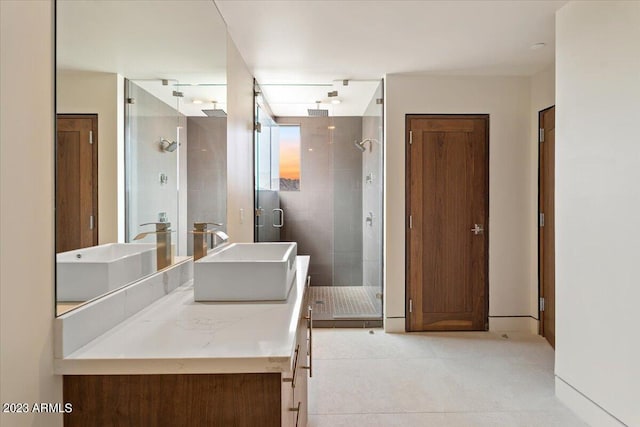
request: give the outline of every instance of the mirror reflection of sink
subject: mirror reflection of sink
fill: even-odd
[[[139,279],[156,271],[156,245],[144,243],[112,243],[60,253],[56,255],[57,267],[57,301],[85,301],[118,288],[128,283]]]
[[[297,243],[236,243],[227,245],[199,260],[194,263],[194,293],[196,301],[249,301],[286,300],[294,280],[296,269]]]

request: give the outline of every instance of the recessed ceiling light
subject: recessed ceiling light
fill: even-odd
[[[532,50],[538,50],[544,48],[546,45],[546,43],[542,42],[538,43],[536,43],[531,45],[530,48]]]
[[[192,102],[193,104],[197,104],[198,105],[203,103],[203,101],[199,99],[193,99]]]
[[[336,105],[341,103],[341,100],[339,99],[332,99],[331,102],[332,104]]]
[[[335,127],[334,125],[330,125],[329,127],[328,125],[328,129],[332,130],[336,128]]]

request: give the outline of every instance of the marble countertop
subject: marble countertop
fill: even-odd
[[[296,278],[286,302],[246,302],[236,303],[194,302],[192,281],[178,288],[64,358],[55,359],[55,373],[64,375],[117,374],[239,373],[256,372],[283,372],[289,370],[292,363],[298,320],[301,313],[309,261],[309,256],[298,256]]]

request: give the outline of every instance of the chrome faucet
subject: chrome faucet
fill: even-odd
[[[152,222],[140,224],[140,226],[152,225],[156,225],[156,231],[143,232],[134,237],[134,240],[139,240],[151,234],[156,234],[156,248],[157,270],[161,270],[173,264],[173,254],[171,244],[171,223],[167,222]]]
[[[211,230],[207,229],[207,225],[220,226],[224,225],[220,223],[202,222],[194,222],[194,230],[190,232],[195,236],[193,237],[194,245],[193,255],[195,261],[207,255],[208,247],[208,242],[207,235],[213,235],[212,247],[215,248],[218,244],[218,239],[224,242],[230,237],[223,232],[218,230]]]

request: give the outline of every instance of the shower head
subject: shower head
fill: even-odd
[[[317,107],[318,108],[314,109],[308,109],[308,115],[311,117],[328,117],[328,110],[324,109],[320,109],[320,101],[316,101]]]
[[[222,109],[217,108],[217,102],[213,101],[213,109],[204,109],[201,111],[207,115],[207,116],[211,117],[215,117],[222,118],[227,117],[227,113]]]
[[[328,117],[328,110],[322,109],[308,109],[308,115],[311,117]]]
[[[178,144],[177,141],[170,141],[166,139],[162,138],[160,142],[160,148],[165,152],[173,152],[178,148]]]
[[[209,117],[215,117],[222,118],[227,117],[227,116],[226,112],[222,109],[218,109],[214,108],[215,109],[209,109],[203,110],[201,111]]]
[[[368,142],[369,144],[369,151],[371,152],[373,148],[373,140],[368,138],[365,139],[359,142],[358,141],[354,141],[354,146],[362,152],[365,152],[366,150],[365,144]]]

